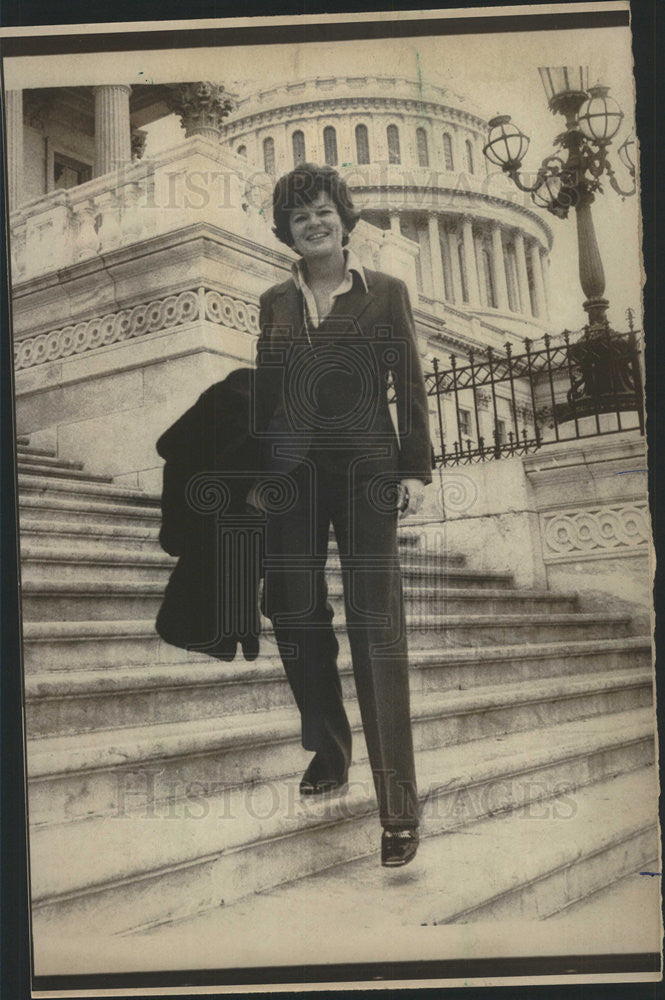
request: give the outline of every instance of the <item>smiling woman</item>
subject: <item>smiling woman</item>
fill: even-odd
[[[325,577],[329,529],[333,524],[342,571],[345,614],[359,703],[382,824],[382,864],[394,868],[410,862],[417,850],[419,813],[410,722],[407,648],[396,533],[398,514],[415,514],[422,503],[424,486],[431,481],[431,455],[426,398],[408,295],[402,281],[364,268],[346,245],[358,218],[346,184],[333,168],[305,164],[278,180],[273,197],[274,233],[300,256],[290,279],[262,294],[257,366],[270,389],[257,402],[258,430],[264,440],[262,468],[268,483],[272,472],[289,476],[294,487],[291,507],[268,515],[263,612],[272,620],[283,664],[302,718],[302,744],[315,753],[300,783],[301,795],[316,795],[342,790],[347,783],[351,752],[351,731],[343,704],[337,665],[338,649]],[[395,387],[399,435],[398,442],[388,408],[387,387],[389,373]]]

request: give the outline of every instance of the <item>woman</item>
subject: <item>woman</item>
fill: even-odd
[[[324,574],[330,525],[334,528],[342,571],[346,622],[358,698],[383,829],[382,864],[392,867],[408,863],[417,851],[419,813],[410,722],[407,647],[397,545],[398,504],[404,513],[415,514],[422,503],[424,486],[431,481],[431,453],[426,395],[406,286],[399,279],[364,268],[345,245],[358,218],[346,184],[333,168],[304,164],[277,181],[273,197],[274,233],[300,256],[290,278],[262,294],[257,368],[263,387],[257,402],[258,429],[264,440],[264,470],[289,481],[281,509],[268,515],[263,612],[271,618],[284,667],[301,714],[303,747],[315,752],[299,786],[302,795],[316,795],[345,787],[351,755],[351,732],[343,704],[337,665],[337,644]],[[395,389],[399,442],[388,407],[388,375]]]

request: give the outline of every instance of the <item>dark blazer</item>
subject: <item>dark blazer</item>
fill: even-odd
[[[291,469],[314,447],[319,454],[341,464],[353,453],[377,454],[377,467],[400,478],[419,478],[425,483],[431,482],[432,454],[426,393],[407,288],[402,280],[366,268],[367,292],[354,272],[352,289],[335,299],[331,313],[317,329],[307,325],[303,297],[292,278],[267,290],[260,298],[260,334],[257,353],[257,370],[265,379],[263,391],[257,395],[256,427],[264,442],[263,459],[266,469]],[[388,404],[388,377],[390,372],[394,386],[399,439],[396,435]]]
[[[156,629],[164,640],[181,648],[200,651],[224,660],[232,660],[240,641],[246,659],[255,659],[259,650],[258,593],[264,517],[246,506],[246,496],[258,470],[259,452],[256,438],[251,432],[250,416],[255,372],[240,368],[205,391],[194,404],[157,440],[156,449],[164,461],[160,544],[170,554],[179,557],[166,588],[164,599],[156,619]],[[230,592],[233,601],[223,601]]]

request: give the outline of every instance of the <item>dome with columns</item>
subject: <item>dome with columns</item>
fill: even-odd
[[[367,222],[413,241],[417,248],[416,265],[419,299],[424,306],[444,314],[447,306],[467,312],[519,336],[539,336],[548,328],[547,275],[553,233],[542,215],[524,200],[508,197],[501,175],[490,171],[482,150],[489,125],[468,100],[441,86],[390,76],[325,77],[290,83],[257,92],[240,100],[222,127],[222,142],[270,181],[304,161],[334,165],[349,183],[356,204]]]

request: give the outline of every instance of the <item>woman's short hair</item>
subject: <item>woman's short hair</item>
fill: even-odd
[[[289,223],[290,213],[294,208],[312,203],[320,193],[328,194],[340,217],[347,234],[351,232],[361,215],[355,208],[347,184],[333,167],[304,163],[279,179],[275,186],[273,194],[273,232],[277,238],[293,249],[293,239]],[[348,234],[342,239],[343,246],[348,242]]]

